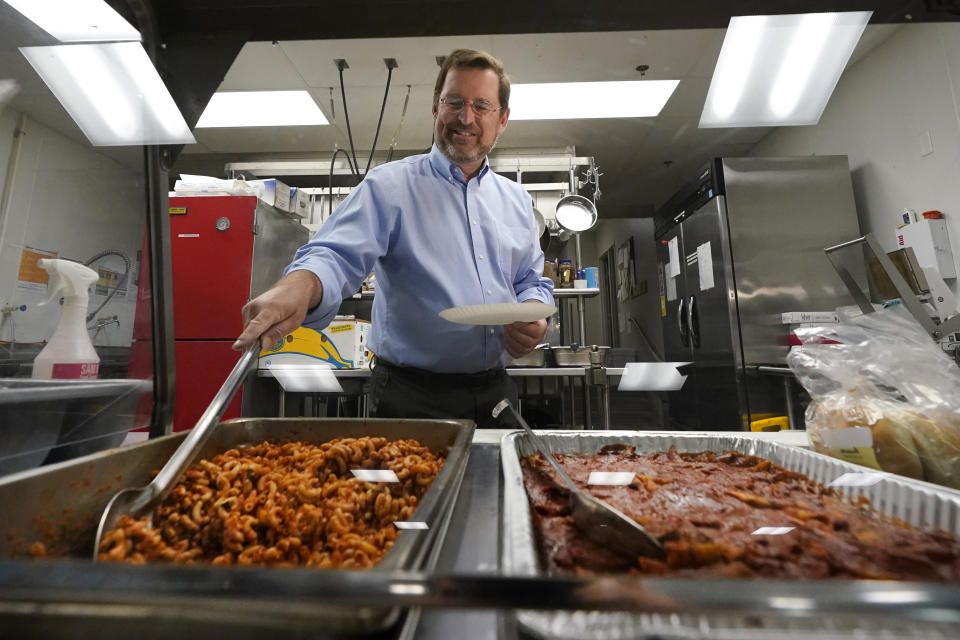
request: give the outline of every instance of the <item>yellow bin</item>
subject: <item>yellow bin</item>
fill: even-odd
[[[788,416],[774,416],[776,417],[765,418],[751,421],[750,425],[752,432],[772,432],[790,429],[789,420]]]

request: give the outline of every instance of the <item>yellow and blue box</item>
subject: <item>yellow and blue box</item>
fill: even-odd
[[[321,331],[304,327],[299,327],[271,349],[261,352],[259,356],[259,369],[268,369],[277,365],[298,365],[326,363],[332,368],[344,369],[355,368],[365,368],[368,363],[366,343],[370,325],[368,321],[352,319],[335,319],[329,326]]]

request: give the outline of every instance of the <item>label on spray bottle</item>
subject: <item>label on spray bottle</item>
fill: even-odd
[[[99,365],[98,361],[93,363],[54,363],[52,369],[52,379],[95,379],[98,377]]]

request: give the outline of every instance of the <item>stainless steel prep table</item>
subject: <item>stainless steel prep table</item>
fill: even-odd
[[[587,367],[532,367],[526,368],[515,367],[506,369],[508,375],[518,378],[528,378],[532,377],[574,379],[581,380],[582,400],[582,409],[586,428],[593,428],[590,397],[590,386],[595,386],[588,383],[588,373],[591,369]],[[368,417],[368,405],[366,395],[362,386],[372,373],[370,369],[331,369],[338,380],[353,382],[352,388],[343,392],[346,395],[355,395],[359,397],[360,405],[358,417]],[[610,428],[609,403],[609,385],[608,378],[619,377],[623,372],[623,368],[599,367],[604,371],[601,375],[603,396],[604,418],[603,428]],[[277,416],[285,416],[288,392],[281,386],[279,391],[278,410]],[[260,369],[257,373],[258,378],[273,378],[274,376],[269,369]],[[574,393],[570,400],[571,422],[574,412],[576,398]]]

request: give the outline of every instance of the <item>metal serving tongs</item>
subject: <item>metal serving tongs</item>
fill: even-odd
[[[256,341],[246,349],[217,393],[194,427],[152,481],[144,487],[124,489],[115,494],[107,505],[100,520],[94,545],[93,558],[96,562],[103,535],[115,527],[119,518],[125,514],[137,518],[145,514],[150,516],[152,526],[152,509],[170,493],[184,470],[192,463],[202,446],[213,432],[226,408],[238,390],[259,353],[260,343]]]
[[[555,459],[541,439],[533,431],[507,398],[495,405],[492,416],[496,419],[507,407],[524,429],[528,438],[561,479],[570,491],[573,521],[579,530],[594,543],[613,547],[625,553],[635,556],[646,556],[661,560],[666,559],[666,553],[660,542],[635,521],[616,509],[580,489]]]

